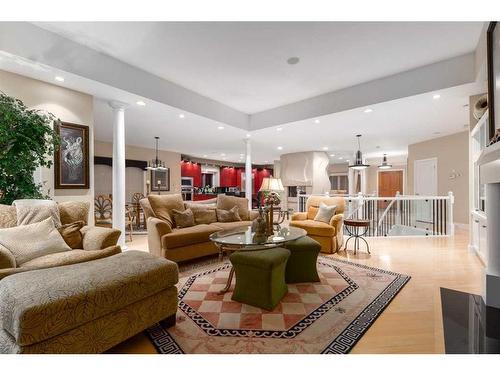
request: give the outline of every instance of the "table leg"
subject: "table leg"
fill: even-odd
[[[228,279],[224,288],[219,291],[218,294],[224,294],[229,291],[229,290],[231,286],[232,280],[234,276],[234,267],[231,266],[230,275],[229,273]]]

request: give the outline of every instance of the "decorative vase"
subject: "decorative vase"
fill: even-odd
[[[488,108],[487,95],[485,94],[480,97],[475,103],[473,109],[473,117],[477,120],[479,120],[484,114]]]

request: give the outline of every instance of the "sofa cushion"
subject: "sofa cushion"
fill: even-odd
[[[174,229],[175,225],[173,218],[173,210],[175,209],[180,211],[184,210],[184,205],[181,194],[173,194],[171,195],[149,195],[148,198],[149,202],[154,213],[157,218],[166,221]]]
[[[0,229],[0,244],[9,250],[15,257],[17,266],[21,266],[23,263],[35,258],[49,254],[62,252],[71,250],[71,248],[67,245],[54,225],[53,219],[50,217],[40,222],[11,228]]]
[[[172,210],[174,221],[177,228],[184,228],[191,227],[195,225],[195,221],[193,212],[190,208],[186,208],[188,209],[181,211],[176,209]]]
[[[208,204],[204,205],[190,205],[186,204],[186,206],[190,208],[193,211],[195,223],[198,224],[209,224],[217,222],[217,218],[215,204],[211,205]]]
[[[88,223],[88,217],[90,202],[76,201],[59,202],[58,205],[61,223],[62,225],[69,224],[79,221],[83,221],[86,226]]]
[[[335,235],[335,228],[325,223],[317,221],[311,220],[305,220],[301,221],[291,221],[289,225],[292,226],[304,229],[310,235],[330,237]]]
[[[16,207],[17,219],[17,225],[26,225],[40,222],[51,217],[56,227],[62,226],[61,225],[60,215],[57,203],[55,201],[47,199],[21,199],[13,201],[13,205]]]
[[[242,220],[249,220],[249,216],[248,201],[246,198],[230,196],[221,194],[217,196],[217,209],[229,210],[236,206],[239,208],[239,215]]]
[[[59,232],[68,246],[72,249],[83,249],[83,236],[80,230],[86,224],[82,221],[78,221],[70,224],[65,224],[58,228]]]
[[[175,229],[170,233],[167,234],[162,237],[162,247],[168,249],[186,246],[210,241],[209,236],[214,233],[221,229],[214,225],[201,224],[192,227]]]
[[[80,263],[103,258],[120,253],[121,253],[121,247],[115,245],[102,250],[87,250],[77,249],[64,252],[46,255],[29,261],[24,263],[23,267],[43,268],[54,267],[73,264]]]
[[[165,259],[155,257],[145,252],[132,250],[99,260],[60,267],[56,267],[15,274],[3,279],[0,285],[0,326],[13,337],[18,345],[24,346],[34,344],[56,336],[163,291],[174,286],[178,280],[178,269],[176,264]]]
[[[213,225],[218,227],[222,230],[229,230],[252,225],[252,222],[250,221],[237,221],[235,222],[225,222],[227,223],[222,222],[218,222],[213,224]]]
[[[16,208],[13,206],[6,205],[0,204],[0,228],[8,228],[12,227],[17,226],[17,221]]]
[[[241,221],[241,218],[239,214],[239,210],[238,206],[235,206],[229,210],[217,209],[216,208],[217,217],[217,221],[225,223],[226,222],[230,222]]]

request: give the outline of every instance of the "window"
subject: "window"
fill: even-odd
[[[335,174],[337,175],[333,175],[329,176],[331,188],[331,190],[337,190],[346,191],[347,193],[348,187],[348,176],[345,174]]]
[[[294,198],[298,196],[298,194],[305,194],[305,186],[289,186],[288,189],[288,197],[292,197]]]

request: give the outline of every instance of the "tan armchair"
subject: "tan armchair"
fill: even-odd
[[[327,253],[334,253],[339,250],[343,243],[343,215],[345,207],[345,199],[340,197],[312,196],[306,200],[306,212],[302,212],[294,213],[291,218],[290,226],[298,227],[307,230],[308,236],[318,241],[321,245],[321,251]],[[331,219],[329,224],[313,220],[317,213],[321,202],[329,206],[333,205],[337,205],[336,213]]]

